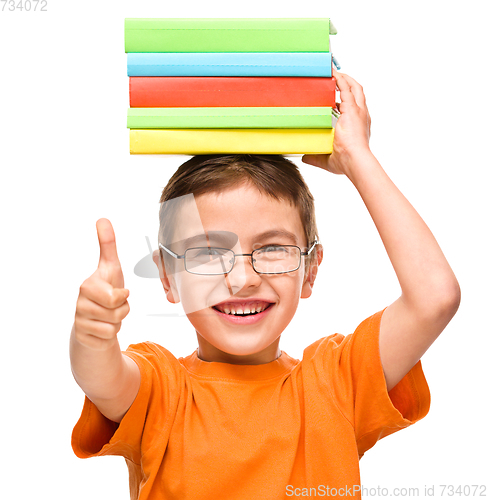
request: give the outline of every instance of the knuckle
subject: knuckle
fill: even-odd
[[[80,286],[80,295],[86,295],[86,292],[89,290],[90,286],[90,278],[87,278]]]
[[[118,303],[118,299],[115,293],[114,294],[114,290],[111,290],[107,293],[106,298],[106,307],[107,307],[111,309],[115,309],[117,307]]]
[[[130,308],[128,302],[125,302],[122,306],[117,309],[116,320],[119,322],[123,320],[128,314],[130,310]]]
[[[120,330],[121,328],[121,322],[117,322],[119,323],[113,324],[111,325],[110,332],[110,338],[115,338]]]
[[[92,316],[96,316],[96,311],[94,311],[94,303],[89,299],[85,297],[81,297],[78,301],[77,306],[77,313],[80,319],[81,318],[88,318]]]
[[[120,323],[118,326],[96,321],[89,320],[87,321],[77,322],[75,325],[75,337],[77,341],[91,349],[98,350],[106,349],[115,338],[120,328]]]
[[[83,320],[77,315],[75,315],[74,323],[75,333],[75,337],[78,338],[83,330]]]
[[[124,318],[126,316],[125,311],[123,308],[118,308],[114,310],[112,316],[112,324],[117,324],[121,322]]]
[[[83,307],[82,302],[83,302],[80,297],[79,297],[76,302],[75,317],[79,316],[82,311]]]
[[[109,340],[114,338],[117,334],[120,329],[120,323],[113,324],[113,323],[100,322],[97,329],[97,336],[105,340]]]

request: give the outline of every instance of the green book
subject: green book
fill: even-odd
[[[125,52],[130,53],[165,52],[187,52],[191,53],[208,52],[329,52],[329,35],[338,33],[328,18],[133,18],[126,18],[125,23]]]
[[[128,108],[127,128],[134,129],[183,129],[238,128],[333,128],[338,118],[337,112],[330,107],[234,107],[190,108],[170,107],[166,108]]]

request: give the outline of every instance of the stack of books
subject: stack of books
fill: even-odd
[[[339,113],[334,109],[336,84],[332,72],[333,59],[328,36],[337,32],[328,18],[292,19],[288,18],[194,19],[169,18],[165,19],[125,19],[125,50],[127,56],[130,96],[127,125],[130,130],[130,154],[211,154],[215,153],[296,154],[326,154],[332,152],[334,128]]]

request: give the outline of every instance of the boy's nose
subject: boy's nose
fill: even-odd
[[[243,288],[260,285],[262,280],[261,276],[253,268],[251,260],[251,256],[236,256],[233,269],[227,276],[227,277],[232,288],[233,293],[236,293]]]

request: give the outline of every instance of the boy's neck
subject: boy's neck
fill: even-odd
[[[257,353],[246,355],[240,355],[230,354],[217,348],[211,344],[196,331],[199,345],[197,352],[197,355],[200,360],[208,362],[217,362],[241,365],[255,365],[269,363],[277,359],[281,356],[281,351],[279,348],[279,337],[265,349]]]

